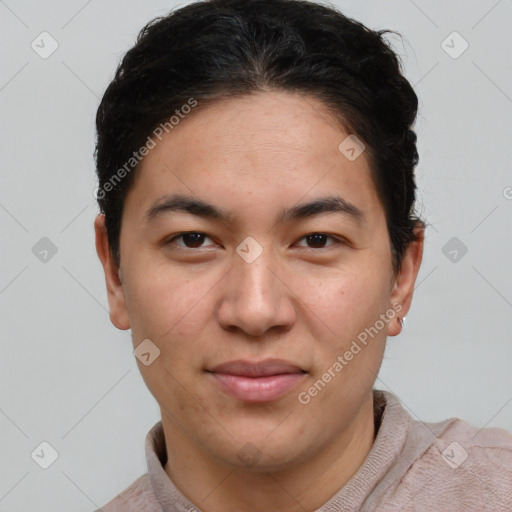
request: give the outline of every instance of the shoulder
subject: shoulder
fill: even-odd
[[[146,473],[133,482],[131,485],[120,493],[110,501],[95,512],[138,512],[142,510],[150,512],[161,512],[160,504],[156,501],[152,492],[148,474]]]
[[[441,510],[480,511],[488,510],[499,511],[512,511],[512,432],[499,428],[477,428],[458,418],[451,418],[441,422],[429,423],[414,420],[411,424],[409,441],[404,447],[404,451],[411,450],[416,439],[428,439],[416,453],[414,458],[403,473],[393,492],[389,496],[389,504],[405,511]]]
[[[493,473],[501,473],[509,487],[512,483],[512,432],[499,428],[480,428],[470,425],[466,421],[456,418],[451,418],[443,422],[435,423],[415,422],[415,428],[421,428],[440,425],[442,428],[421,459],[424,465],[437,466],[449,469],[448,473],[452,476],[457,475],[461,478],[469,472],[476,472],[483,477],[492,475],[492,480],[498,484],[503,479]],[[460,467],[463,471],[457,472]]]

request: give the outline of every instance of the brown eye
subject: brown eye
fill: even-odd
[[[334,245],[339,242],[333,237],[329,235],[321,233],[313,233],[305,236],[300,240],[306,240],[308,247],[316,249],[328,247]],[[334,240],[334,243],[326,246],[327,239]]]
[[[191,249],[196,248],[200,248],[204,242],[204,240],[209,238],[204,233],[196,232],[188,232],[184,233],[181,233],[175,236],[166,242],[166,245],[173,243],[175,240],[182,239],[184,244],[176,244],[180,247],[191,248]]]

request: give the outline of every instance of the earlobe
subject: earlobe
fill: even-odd
[[[126,330],[130,328],[129,318],[126,307],[125,294],[121,277],[121,269],[116,265],[112,256],[107,234],[105,223],[105,214],[99,214],[94,221],[96,251],[104,270],[109,308],[110,319],[114,326],[121,330]]]
[[[424,243],[424,226],[419,224],[415,231],[417,239],[411,242],[407,248],[398,274],[393,287],[390,300],[391,304],[400,304],[401,308],[395,319],[388,325],[388,335],[393,336],[400,334],[403,326],[403,320],[407,314],[411,306],[414,289],[416,280],[422,260]]]
[[[395,302],[393,305],[393,310],[395,311],[395,315],[388,324],[387,331],[387,336],[394,336],[399,335],[401,331],[403,326],[403,321],[404,317],[403,308],[401,304]]]

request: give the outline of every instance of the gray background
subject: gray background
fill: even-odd
[[[170,1],[80,0],[47,2],[0,0],[1,64],[0,68],[1,152],[0,225],[1,229],[0,302],[2,337],[0,364],[0,511],[55,510],[89,511],[103,504],[145,472],[144,441],[147,430],[160,419],[158,406],[144,385],[133,356],[129,331],[118,331],[109,321],[103,271],[95,252],[93,222],[98,210],[94,198],[94,118],[99,100],[124,52],[130,47],[143,24],[179,4]],[[420,113],[416,127],[419,138],[420,163],[417,172],[420,211],[429,224],[425,254],[406,328],[400,336],[390,339],[376,388],[392,390],[415,418],[433,422],[456,415],[479,427],[494,426],[512,430],[512,274],[512,183],[511,160],[512,72],[512,4],[510,0],[455,1],[433,0],[352,1],[336,2],[345,13],[375,29],[392,28],[404,35],[404,45],[395,37],[392,44],[402,56],[406,74],[420,96]],[[48,469],[42,469],[30,455],[45,440],[60,454]],[[60,46],[45,60],[31,48],[32,41],[42,46],[40,34],[47,30]],[[41,261],[47,241],[38,242],[46,236],[58,250]],[[469,43],[468,49],[455,59],[463,44],[455,30]],[[462,257],[461,243],[469,250]],[[455,246],[445,244],[456,236]]]

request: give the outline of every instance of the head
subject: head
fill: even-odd
[[[146,25],[118,68],[97,112],[97,162],[99,215],[95,222],[97,251],[105,270],[111,322],[120,329],[131,329],[134,348],[149,339],[156,356],[148,366],[138,361],[142,376],[168,420],[192,446],[229,465],[242,464],[239,454],[250,440],[260,451],[259,468],[285,467],[318,452],[355,424],[368,400],[383,358],[386,338],[400,333],[400,319],[408,312],[423,249],[424,223],[414,214],[415,192],[414,169],[418,159],[414,126],[418,99],[401,71],[399,60],[384,38],[385,31],[376,32],[326,6],[298,0],[214,0],[190,4]],[[300,375],[274,397],[236,396],[217,377],[217,366],[230,361],[263,361],[278,359],[298,368]],[[292,421],[277,423],[293,410]],[[333,418],[332,410],[345,412]]]

